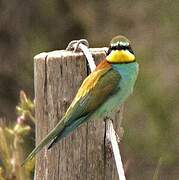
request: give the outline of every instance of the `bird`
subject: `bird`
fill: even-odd
[[[56,143],[69,134],[73,131],[83,123],[98,117],[102,118],[111,117],[113,113],[117,111],[118,107],[122,104],[133,91],[134,86],[138,75],[139,66],[136,60],[135,55],[131,47],[131,42],[125,37],[121,35],[118,35],[111,40],[108,50],[106,54],[106,58],[99,63],[94,71],[86,77],[79,89],[71,104],[62,118],[52,130],[41,141],[28,156],[21,165],[23,165],[28,161],[34,157],[42,148],[48,144],[48,150]]]

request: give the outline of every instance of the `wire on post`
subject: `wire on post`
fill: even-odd
[[[82,39],[78,40],[74,40],[69,43],[66,49],[66,50],[70,51],[68,50],[74,50],[74,52],[79,51],[81,50],[84,54],[88,62],[90,69],[91,73],[92,72],[95,70],[96,66],[93,58],[91,53],[89,49],[89,44],[87,40],[85,39]]]

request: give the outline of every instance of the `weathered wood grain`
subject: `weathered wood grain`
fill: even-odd
[[[115,164],[112,153],[108,145],[106,147],[105,134],[106,127],[104,122],[101,118],[100,120],[94,120],[91,122],[86,123],[81,126],[70,135],[59,142],[49,151],[45,148],[37,155],[36,163],[35,178],[37,180],[117,180],[118,176],[115,168]],[[36,144],[56,125],[63,115],[70,104],[79,87],[89,71],[83,55],[80,51],[76,53],[64,51],[56,51],[48,53],[42,53],[34,57],[35,98],[36,111],[35,115],[37,120],[36,129]],[[97,63],[98,62],[105,57],[104,49],[98,49],[91,49],[93,55]],[[119,117],[123,113],[117,113],[114,122],[117,132],[119,130],[120,124]]]

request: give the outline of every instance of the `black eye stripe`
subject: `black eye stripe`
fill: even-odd
[[[129,46],[125,46],[120,45],[116,46],[113,46],[109,47],[107,54],[108,56],[112,50],[127,50],[133,54],[134,54],[134,53],[130,45]]]

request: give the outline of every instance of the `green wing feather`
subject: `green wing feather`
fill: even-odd
[[[53,142],[50,146],[50,147],[58,140],[64,137],[79,126],[81,123],[85,122],[88,118],[99,106],[105,102],[110,95],[114,94],[118,88],[119,80],[120,82],[120,77],[119,73],[112,69],[111,66],[107,65],[106,67],[102,67],[101,69],[98,68],[86,78],[81,86],[78,91],[72,103],[64,116],[59,122],[56,126],[39,144],[29,155],[23,163],[23,164],[34,157],[34,155],[38,152],[47,144],[51,141]]]
[[[106,101],[109,96],[113,94],[117,90],[120,78],[120,76],[117,72],[112,69],[107,69],[109,70],[100,75],[98,74],[100,77],[95,86],[91,86],[90,90],[88,90],[88,93],[82,86],[79,90],[72,104],[67,111],[66,115],[65,116],[72,120],[77,119],[82,116],[86,115],[92,112],[98,108],[104,101]],[[76,102],[76,98],[78,95],[79,94],[83,94],[81,91],[81,89],[86,92],[83,96],[81,96]],[[88,77],[90,78],[90,74]],[[69,119],[68,122],[70,123]]]

